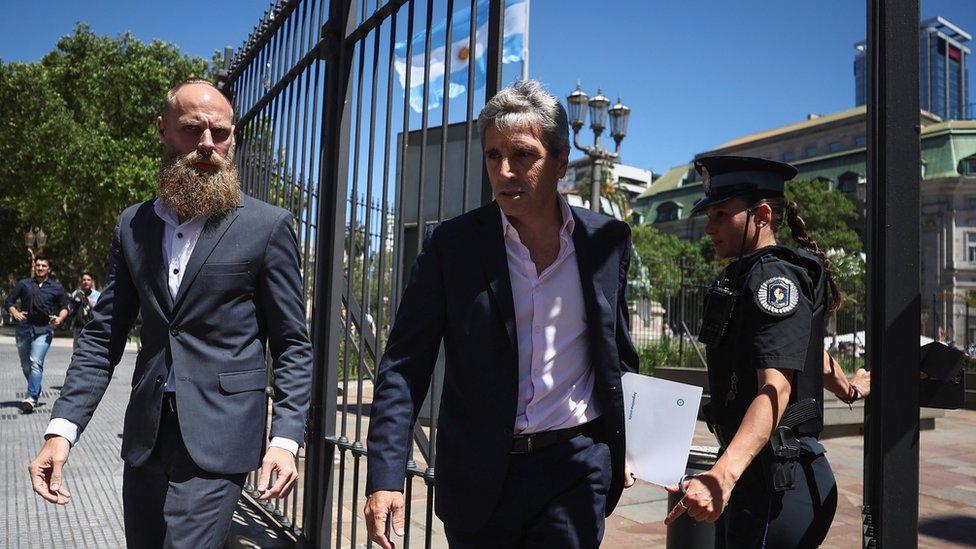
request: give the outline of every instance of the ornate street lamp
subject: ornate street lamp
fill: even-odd
[[[593,211],[600,212],[600,168],[603,163],[613,163],[619,161],[620,144],[626,135],[630,109],[621,103],[620,98],[611,108],[609,99],[598,89],[597,95],[590,98],[583,90],[578,82],[576,89],[567,96],[569,122],[573,130],[573,146],[590,157],[592,165],[592,174],[590,206]],[[586,121],[589,110],[590,128],[594,135],[594,144],[590,146],[581,145],[579,141],[579,133]],[[606,127],[608,115],[609,121],[610,133],[615,142],[614,152],[604,149],[600,144],[600,136]]]
[[[42,251],[48,239],[48,237],[41,227],[37,226],[33,226],[25,232],[25,244],[31,257],[31,271],[32,277],[35,273],[34,270],[34,266],[36,254]]]

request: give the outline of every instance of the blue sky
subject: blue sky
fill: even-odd
[[[630,134],[623,143],[623,161],[660,172],[737,136],[797,121],[812,113],[830,113],[854,106],[853,44],[865,37],[865,2],[858,0],[751,0],[743,3],[714,0],[657,0],[637,1],[531,0],[530,76],[541,80],[556,94],[563,97],[580,81],[591,96],[599,85],[614,100],[618,94],[631,109]],[[60,36],[70,33],[76,21],[88,22],[95,32],[114,36],[128,30],[144,41],[157,38],[178,44],[183,52],[206,57],[226,45],[239,46],[268,5],[268,1],[216,0],[209,2],[170,1],[164,4],[113,0],[90,2],[44,0],[31,2],[6,2],[0,28],[0,57],[4,62],[36,60],[52,49]],[[922,18],[941,14],[972,34],[976,33],[976,7],[972,0],[922,0]],[[971,91],[976,85],[974,61],[969,60]],[[970,91],[970,100],[976,102],[976,93]]]

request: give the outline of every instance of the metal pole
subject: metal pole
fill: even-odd
[[[864,470],[864,548],[917,547],[919,464],[919,337],[920,301],[919,274],[919,167],[920,163],[919,110],[919,0],[888,1],[868,0],[868,171],[868,299],[867,346],[872,367],[871,394],[866,407]]]
[[[503,47],[504,13],[505,6],[503,0],[489,0],[488,40],[486,81],[485,92],[485,101],[490,100],[499,90],[502,79],[502,53]],[[493,195],[486,167],[482,171],[482,204],[487,204],[493,199]]]
[[[595,212],[600,213],[601,209],[600,198],[601,193],[600,184],[600,157],[592,153],[590,156],[592,163],[591,197],[590,204],[590,209]],[[594,140],[598,142],[599,137],[597,136]],[[594,147],[595,148],[599,145],[596,143]]]
[[[325,44],[325,86],[323,98],[322,138],[320,144],[319,202],[317,219],[314,308],[311,327],[315,364],[312,383],[312,404],[309,420],[306,471],[306,490],[304,506],[304,530],[310,543],[317,547],[332,547],[333,457],[336,446],[325,439],[334,435],[336,427],[338,349],[341,326],[338,313],[341,298],[343,231],[345,224],[345,202],[348,166],[350,113],[352,48],[347,48],[345,38],[355,21],[355,9],[352,0],[331,2],[328,21],[322,32],[328,39]]]

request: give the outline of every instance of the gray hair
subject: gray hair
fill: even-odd
[[[509,87],[503,89],[490,99],[481,111],[478,118],[478,128],[482,144],[485,140],[485,135],[488,125],[493,123],[498,130],[502,131],[533,126],[537,126],[543,143],[552,154],[560,154],[569,150],[569,129],[567,113],[557,98],[543,89],[542,85],[537,80],[522,80]]]

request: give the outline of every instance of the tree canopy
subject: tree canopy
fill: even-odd
[[[169,86],[193,76],[206,78],[216,73],[211,61],[181,54],[177,46],[156,40],[145,44],[129,33],[113,38],[96,35],[86,24],[78,24],[71,35],[61,37],[54,50],[35,63],[5,63],[0,59],[0,159],[0,240],[0,267],[7,278],[29,274],[29,257],[22,237],[30,226],[41,226],[50,238],[43,251],[52,257],[55,274],[69,287],[83,269],[101,275],[117,217],[126,206],[152,197],[162,149],[154,125]]]
[[[681,239],[676,236],[662,233],[651,225],[632,226],[632,243],[633,251],[629,275],[629,284],[630,292],[633,297],[647,297],[660,302],[664,296],[677,292],[682,281],[687,284],[707,283],[716,271],[703,253],[703,248],[697,243]]]
[[[856,231],[850,227],[858,221],[858,213],[855,205],[849,198],[839,191],[830,189],[828,182],[819,179],[791,181],[786,186],[786,196],[797,203],[800,217],[805,221],[808,235],[816,241],[822,250],[841,250],[845,252],[855,254],[863,251],[863,245]],[[796,246],[796,242],[789,235],[790,231],[785,227],[780,234],[781,240],[787,245]]]
[[[864,264],[861,254],[863,247],[859,235],[852,227],[858,220],[858,212],[853,202],[840,192],[830,189],[827,181],[815,180],[789,182],[786,187],[786,197],[797,202],[800,215],[805,223],[807,232],[827,254],[832,263],[834,276],[843,290],[849,293],[857,293],[863,286]],[[663,234],[651,225],[634,226],[632,238],[634,253],[630,271],[631,294],[636,297],[647,297],[658,300],[677,291],[679,282],[687,284],[708,284],[717,269],[714,263],[714,253],[707,235],[697,242],[680,239],[676,236]],[[785,224],[778,235],[779,242],[789,246],[797,246]]]

